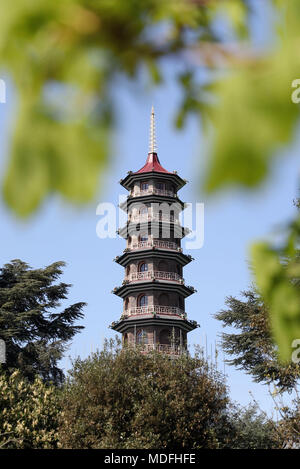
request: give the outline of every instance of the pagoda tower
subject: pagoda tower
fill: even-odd
[[[187,351],[187,333],[198,327],[197,322],[188,319],[185,310],[185,299],[195,292],[194,288],[186,285],[183,276],[183,267],[193,260],[191,256],[184,254],[180,244],[182,239],[189,231],[180,225],[179,214],[185,207],[183,202],[178,198],[177,193],[186,183],[175,171],[169,172],[161,166],[156,149],[154,110],[152,106],[150,133],[150,146],[146,164],[137,172],[130,171],[119,183],[130,192],[126,201],[119,206],[127,213],[127,224],[118,231],[119,235],[126,239],[126,247],[122,255],[116,257],[115,261],[126,269],[122,286],[114,288],[113,293],[123,298],[123,311],[119,320],[112,323],[110,327],[114,330],[121,333],[124,346],[140,347],[141,352],[155,350],[175,356]]]

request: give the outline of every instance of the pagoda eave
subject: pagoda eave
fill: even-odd
[[[120,184],[129,191],[134,181],[139,181],[152,179],[153,177],[161,179],[172,182],[176,186],[177,190],[181,189],[187,182],[177,174],[173,173],[164,173],[157,171],[151,171],[147,172],[137,173],[129,172],[125,178],[120,180]]]
[[[133,260],[143,260],[145,256],[155,258],[162,258],[173,259],[180,263],[183,266],[185,266],[193,260],[193,258],[179,251],[173,251],[161,248],[153,247],[152,248],[126,252],[115,260],[117,263],[124,267]]]
[[[179,327],[188,332],[189,332],[201,326],[195,321],[191,321],[184,319],[179,318],[177,319],[173,318],[159,317],[145,317],[141,318],[132,317],[132,319],[128,318],[112,323],[110,327],[114,330],[118,332],[126,332],[126,330],[131,329],[135,326],[137,327],[148,326],[174,326]]]
[[[130,206],[134,204],[158,203],[162,203],[167,202],[172,204],[173,203],[179,204],[181,206],[181,210],[184,210],[186,204],[177,197],[170,196],[166,196],[155,194],[150,194],[152,193],[145,195],[136,197],[132,196],[128,196],[127,200],[125,201],[121,204],[118,206],[125,212],[127,212]]]
[[[136,233],[137,231],[141,233],[147,231],[152,228],[152,231],[155,232],[161,227],[163,232],[167,233],[169,229],[170,230],[174,231],[175,237],[181,239],[188,235],[190,233],[190,229],[182,226],[174,222],[162,221],[149,220],[145,221],[139,222],[141,221],[133,222],[131,221],[117,231],[117,232],[121,237],[126,239],[129,236]]]
[[[183,284],[177,283],[172,281],[156,280],[142,280],[140,281],[127,283],[119,287],[116,287],[112,292],[116,295],[124,299],[128,294],[142,291],[153,291],[157,290],[170,292],[171,291],[176,292],[180,294],[185,298],[190,296],[197,291],[196,290]]]

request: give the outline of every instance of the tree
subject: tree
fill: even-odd
[[[233,327],[239,331],[234,333],[222,333],[222,347],[226,353],[235,357],[227,362],[252,375],[257,382],[275,383],[281,391],[292,390],[295,386],[300,376],[300,365],[290,361],[283,364],[279,359],[278,352],[278,348],[274,342],[270,325],[269,311],[261,297],[254,289],[242,293],[244,301],[231,296],[226,299],[226,304],[228,308],[220,311],[214,316],[219,320],[223,322],[223,326]]]
[[[65,448],[179,448],[213,448],[219,446],[218,428],[224,427],[226,417],[225,413],[228,401],[226,387],[221,376],[213,370],[199,357],[191,358],[186,355],[172,361],[169,357],[156,353],[152,353],[145,356],[138,350],[128,349],[121,350],[112,342],[105,346],[104,350],[94,354],[86,360],[76,360],[70,373],[70,377],[66,385],[62,405],[63,410],[59,432],[60,445]]]
[[[273,421],[267,417],[265,413],[261,412],[257,405],[252,403],[247,407],[242,408],[237,405],[232,405],[230,414],[230,433],[229,442],[227,447],[231,449],[270,449],[281,448],[285,441],[282,434],[278,434],[278,425]]]
[[[0,449],[52,449],[57,447],[57,438],[58,414],[60,411],[58,390],[53,386],[45,385],[38,376],[31,383],[23,377],[19,370],[14,371],[10,376],[0,370]]]
[[[289,406],[284,405],[282,402],[277,402],[277,409],[281,417],[281,418],[277,427],[277,436],[278,440],[283,441],[283,447],[287,449],[300,449],[300,399],[298,394],[291,405]]]
[[[60,302],[66,299],[70,285],[65,283],[55,283],[62,273],[63,262],[56,262],[44,268],[36,269],[31,269],[27,263],[15,259],[11,263],[4,265],[0,271],[0,338],[6,342],[6,367],[10,372],[18,368],[26,378],[33,380],[37,374],[45,381],[53,381],[56,385],[63,381],[63,372],[57,365],[63,354],[69,341],[83,327],[73,324],[79,319],[83,317],[82,309],[86,303],[80,302],[67,307],[60,312],[53,312],[60,307]]]
[[[76,360],[66,383],[61,403],[63,411],[60,415],[60,424],[58,434],[60,447],[66,448],[163,449],[231,448],[246,447],[247,438],[251,447],[268,448],[274,446],[274,441],[271,423],[253,411],[242,411],[230,403],[224,377],[207,363],[199,352],[193,357],[186,355],[174,359],[156,352],[143,355],[139,349],[126,349],[120,350],[117,342],[111,341],[105,345],[103,351],[94,354],[85,360]]]
[[[144,356],[137,350],[117,350],[112,342],[100,353],[94,354],[85,361],[78,360],[74,363],[70,379],[61,389],[45,383],[38,376],[30,383],[18,369],[9,375],[0,369],[0,449],[108,448],[167,448],[171,450],[177,448],[191,449],[202,448],[272,448],[281,446],[281,433],[274,433],[276,425],[258,411],[254,405],[244,409],[230,403],[223,377],[198,356],[193,358],[186,356],[174,360],[156,353]]]

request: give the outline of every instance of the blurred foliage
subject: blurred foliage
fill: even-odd
[[[52,386],[45,385],[40,378],[36,377],[33,383],[29,383],[17,369],[13,374],[9,376],[1,371],[0,376],[0,449],[52,449],[57,447],[58,414],[60,410],[58,393],[57,389]]]
[[[221,41],[214,29],[214,21],[220,13],[227,15],[239,37],[244,37],[247,31],[246,17],[248,9],[242,0],[233,0],[229,3],[212,0],[127,0],[64,0],[60,2],[25,0],[16,0],[13,4],[3,3],[0,24],[0,67],[9,74],[16,89],[18,101],[15,126],[8,169],[4,181],[4,196],[7,203],[17,215],[26,216],[34,212],[48,194],[58,193],[68,200],[78,203],[88,201],[94,195],[99,182],[99,176],[107,163],[110,155],[109,143],[114,113],[113,93],[121,74],[136,80],[142,68],[146,68],[153,83],[162,81],[161,58],[177,57],[183,65],[190,63],[184,54],[196,48],[195,52],[208,68],[214,67],[214,56]],[[186,96],[182,108],[188,112],[201,110],[201,99],[190,97],[189,83],[179,78]],[[193,67],[192,76],[199,67]]]
[[[110,155],[110,139],[117,107],[114,101],[114,90],[121,75],[137,81],[141,70],[146,69],[152,82],[157,85],[163,80],[162,59],[176,58],[183,68],[176,78],[184,94],[175,119],[177,127],[183,127],[187,116],[193,113],[201,117],[203,123],[212,122],[216,131],[204,184],[207,191],[212,192],[226,186],[238,185],[255,187],[267,177],[278,150],[290,141],[299,115],[299,107],[291,101],[292,83],[299,73],[298,33],[300,24],[300,5],[298,0],[270,0],[276,25],[276,38],[267,50],[256,50],[252,47],[249,22],[253,5],[252,0],[127,0],[63,0],[59,2],[48,0],[16,0],[12,3],[3,2],[0,23],[0,67],[9,74],[15,86],[18,100],[16,118],[7,171],[3,184],[4,197],[8,205],[17,215],[25,217],[33,213],[50,194],[56,193],[75,203],[86,202],[93,197]],[[292,286],[286,282],[287,270],[279,271],[280,260],[269,246],[263,245],[253,248],[253,262],[257,275],[257,282],[270,309],[282,358],[288,358],[291,336],[299,333],[300,303]],[[232,42],[225,40],[217,26],[225,19],[231,31]],[[199,69],[210,72],[207,83],[199,83]]]
[[[296,0],[291,0],[286,6],[286,2],[274,2],[278,5],[284,5],[278,21],[276,44],[268,53],[252,56],[248,50],[240,51],[241,57],[232,62],[229,75],[213,84],[212,89],[219,98],[211,114],[216,131],[216,138],[213,144],[213,152],[206,181],[206,187],[208,191],[213,191],[225,185],[238,184],[253,187],[265,179],[268,174],[272,160],[276,157],[276,150],[280,149],[282,145],[291,141],[299,114],[299,107],[292,102],[292,81],[298,77],[300,66],[300,58],[297,52],[300,21],[300,3]]]
[[[253,265],[257,283],[261,293],[269,308],[270,312],[270,319],[272,331],[279,348],[280,357],[283,362],[290,362],[292,358],[292,354],[299,345],[293,342],[300,339],[300,256],[299,252],[300,230],[300,219],[298,216],[288,227],[285,241],[281,246],[277,247],[264,243],[258,243],[253,245],[252,250]]]

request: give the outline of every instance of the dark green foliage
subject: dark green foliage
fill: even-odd
[[[0,370],[0,448],[28,449],[33,448],[139,448],[148,449],[165,448],[169,450],[181,448],[185,450],[200,448],[249,448],[253,449],[281,447],[283,438],[287,435],[286,424],[280,426],[281,432],[277,432],[277,426],[258,411],[254,405],[244,409],[230,403],[223,376],[205,362],[200,355],[195,357],[185,356],[173,360],[156,352],[145,356],[138,350],[120,350],[112,340],[104,349],[85,360],[76,360],[70,373],[70,377],[61,389],[44,383],[39,377],[30,383],[18,370],[9,376]]]
[[[184,356],[175,360],[156,353],[145,356],[138,351],[113,349],[112,343],[111,348],[107,345],[104,350],[83,361],[79,359],[74,363],[65,391],[59,436],[61,445],[66,448],[212,448],[219,447],[218,430],[227,421],[225,412],[228,401],[226,388],[220,375],[214,371],[199,357],[191,358]]]
[[[239,332],[222,334],[222,346],[225,352],[235,357],[227,362],[253,375],[256,382],[275,383],[281,391],[290,390],[294,387],[300,375],[300,368],[297,364],[290,362],[284,364],[279,361],[278,356],[277,349],[272,338],[268,311],[259,294],[252,290],[242,293],[245,301],[239,300],[233,297],[228,297],[226,301],[227,309],[221,311],[214,316],[219,320],[222,321],[224,326],[228,326],[236,328]]]
[[[151,353],[146,356],[132,349],[122,351],[111,342],[105,346],[104,351],[96,353],[86,360],[76,360],[65,388],[62,403],[63,411],[60,415],[59,441],[62,448],[130,448],[159,449],[230,448],[247,447],[247,439],[251,448],[269,448],[274,444],[271,432],[271,424],[252,409],[242,411],[230,404],[223,376],[210,366],[198,354],[194,357],[186,356],[173,360],[166,356],[156,353]]]
[[[45,268],[37,269],[32,269],[25,263],[19,260],[14,260],[10,263],[5,265],[0,271],[0,338],[5,341],[7,357],[6,366],[8,370],[19,369],[23,375],[32,381],[37,374],[45,381],[52,381],[57,384],[61,383],[63,379],[63,373],[57,365],[65,350],[68,342],[83,326],[73,325],[78,319],[83,317],[82,310],[84,303],[77,303],[66,308],[59,312],[53,312],[60,307],[60,302],[66,299],[70,285],[63,283],[55,283],[62,273],[63,262],[57,262]]]
[[[283,442],[283,437],[277,433],[277,425],[263,413],[261,413],[256,404],[252,404],[245,408],[239,408],[237,405],[232,407],[230,420],[231,424],[228,448],[233,449],[267,449],[278,448],[282,446]]]

